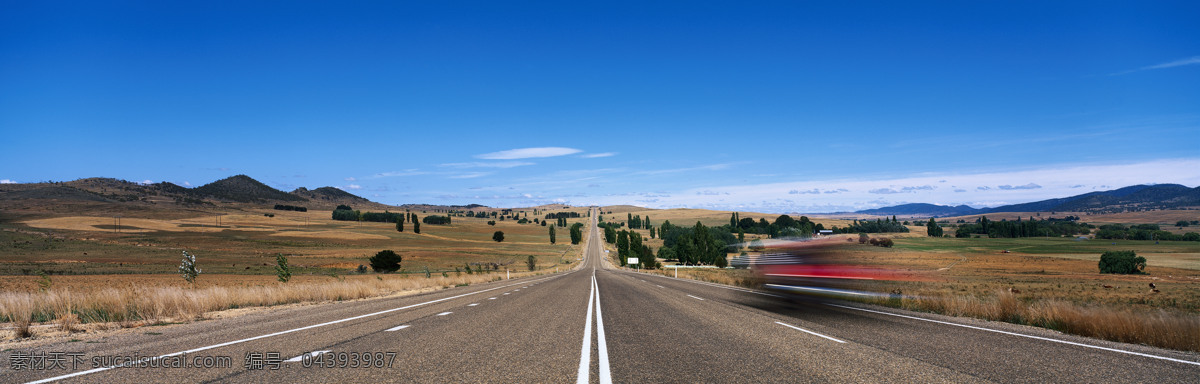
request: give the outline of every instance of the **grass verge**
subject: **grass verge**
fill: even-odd
[[[939,294],[918,296],[898,295],[883,298],[854,300],[861,302],[902,309],[962,317],[967,317],[1041,327],[1075,335],[1125,343],[1140,344],[1178,350],[1200,352],[1200,317],[1191,314],[1160,309],[1139,311],[1123,310],[1103,305],[1087,306],[1062,301],[1022,297],[1007,291],[998,291],[993,294],[980,296]],[[762,280],[749,270],[681,269],[677,275],[682,278],[756,289],[761,288]],[[647,272],[674,277],[674,271],[668,269]]]

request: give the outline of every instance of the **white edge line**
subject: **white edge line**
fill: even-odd
[[[599,382],[602,384],[611,384],[612,382],[604,329],[601,311],[600,294],[598,284],[593,275],[593,283],[596,288],[596,316],[599,358]]]
[[[242,343],[324,326],[350,321],[425,305],[454,299],[517,285],[521,282],[512,284],[430,301],[376,312],[342,319],[292,329],[253,337],[216,344],[142,359],[124,364],[96,368],[28,382],[28,384],[37,384],[44,383],[101,372],[112,369],[143,364],[148,362],[170,357],[198,352],[221,347]],[[553,275],[542,280],[560,277],[564,275]]]
[[[301,362],[304,357],[309,356],[315,356],[319,354],[323,354],[333,352],[330,350],[320,350],[302,354],[293,358],[283,361],[286,362]]]
[[[835,338],[818,333],[788,324],[777,321],[774,323],[781,325],[797,330],[813,335],[821,337],[830,340],[840,343],[846,343],[846,342]]]
[[[454,313],[452,312],[447,311],[447,312],[438,313],[437,316],[444,316]]]
[[[471,303],[473,304],[468,304],[469,307],[471,307],[479,305],[479,303]]]
[[[577,373],[577,384],[586,384],[590,383],[589,378],[590,373],[591,333],[593,308],[595,296],[595,287],[594,282],[590,285],[589,300],[585,325],[585,329],[582,341],[580,364]]]
[[[409,327],[411,325],[401,325],[396,327],[385,330],[387,332],[391,332],[401,330]]]
[[[688,294],[687,296],[691,297],[698,300],[704,301],[704,299],[699,297]]]
[[[826,304],[828,305],[843,308],[880,314],[911,319],[961,327],[1016,336],[1071,345],[1102,350],[1145,357],[1182,363],[1200,366],[1200,362],[1191,361],[1118,349],[1098,346],[1068,341],[999,330],[949,322],[904,315],[848,306],[833,304]]]

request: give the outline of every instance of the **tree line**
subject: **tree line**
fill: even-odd
[[[1090,233],[1093,226],[1088,224],[1067,220],[1038,220],[1033,217],[1023,221],[1019,218],[1015,221],[989,221],[986,216],[982,216],[974,223],[960,225],[956,230],[955,237],[962,238],[970,237],[975,234],[984,235],[993,238],[1049,237],[1071,236]]]
[[[1101,225],[1096,233],[1095,237],[1099,239],[1153,240],[1172,241],[1200,241],[1200,233],[1190,232],[1181,235],[1161,230],[1158,224],[1140,224],[1128,226],[1120,224]]]
[[[281,210],[301,212],[307,212],[307,208],[302,206],[296,206],[280,204],[276,204],[274,207],[275,210]]]

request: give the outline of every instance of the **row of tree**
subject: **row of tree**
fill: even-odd
[[[1093,226],[1085,223],[1065,220],[1038,220],[1031,216],[1029,220],[1022,220],[1018,217],[1016,221],[1001,220],[997,222],[989,220],[985,216],[981,216],[976,223],[960,225],[956,230],[955,237],[964,238],[977,234],[995,238],[1047,237],[1056,237],[1089,234]]]
[[[840,228],[834,225],[831,229],[834,234],[844,233],[906,233],[911,232],[906,226],[902,224],[893,216],[891,219],[877,219],[874,221],[865,221],[854,220],[852,224],[844,228]]]
[[[307,212],[307,208],[302,206],[296,206],[280,204],[276,204],[274,207],[275,210],[283,210],[301,212]]]
[[[764,217],[756,221],[752,218],[740,218],[739,213],[733,212],[730,218],[730,224],[726,227],[730,233],[737,233],[744,237],[744,233],[764,234],[771,238],[782,237],[809,237],[821,230],[825,229],[824,225],[813,222],[805,216],[801,216],[799,220],[794,219],[788,215],[781,215],[772,222],[768,222]]]
[[[1094,237],[1101,239],[1153,240],[1172,241],[1200,241],[1200,233],[1190,232],[1181,235],[1161,230],[1158,224],[1142,224],[1127,226],[1120,224],[1107,224],[1099,227]]]

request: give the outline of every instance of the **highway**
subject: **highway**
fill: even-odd
[[[1200,382],[1200,355],[1082,338],[1029,327],[900,311],[847,303],[791,303],[770,293],[622,270],[603,259],[599,233],[592,223],[583,264],[573,271],[455,288],[414,296],[268,309],[239,317],[160,327],[144,327],[84,341],[65,341],[0,352],[0,382],[443,382],[619,382],[1149,382]],[[215,367],[149,366],[182,362],[225,366]],[[140,366],[113,367],[122,363],[118,358],[126,358]],[[19,366],[44,362],[55,367]]]

